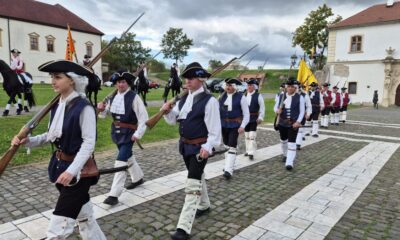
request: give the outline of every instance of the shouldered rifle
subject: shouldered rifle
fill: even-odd
[[[16,136],[20,139],[26,138],[39,123],[47,114],[53,107],[53,106],[57,104],[61,94],[58,94],[38,112],[34,116],[19,132]],[[18,146],[12,145],[0,159],[0,177],[15,154],[19,148],[19,144]],[[96,62],[101,59],[101,58],[105,53],[117,40],[115,37],[96,57],[89,63],[87,67],[89,68],[93,67]],[[121,36],[121,37],[125,36],[132,27],[144,14],[143,12],[129,27]]]
[[[222,66],[214,70],[209,78],[213,77],[219,73],[227,67],[234,61],[240,59],[256,47],[259,45],[257,44],[248,50],[238,58],[236,57],[233,58]],[[152,129],[160,120],[166,112],[165,110],[160,110],[158,113],[149,118],[146,122],[147,127],[150,129]],[[172,106],[180,99],[188,94],[188,90],[185,90],[183,93],[178,96],[176,96],[172,99],[167,102]]]
[[[274,122],[274,128],[277,132],[279,129],[280,112],[279,110],[281,110],[282,111],[284,103],[286,92],[286,88],[285,90],[281,95],[279,101],[279,105],[278,112],[276,114]]]

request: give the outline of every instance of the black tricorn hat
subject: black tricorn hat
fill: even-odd
[[[342,87],[341,90],[346,90],[347,88],[346,87]]]
[[[86,54],[84,56],[85,60],[87,58],[91,58],[91,56]]]
[[[336,86],[334,86],[333,89],[340,89]]]
[[[312,82],[309,86],[313,87],[317,87],[319,85],[315,82]]]
[[[122,80],[126,80],[126,82],[130,85],[131,85],[136,77],[130,73],[126,70],[119,70],[113,74],[111,78],[111,81],[114,85],[117,81]]]
[[[254,78],[250,78],[247,82],[247,84],[250,84],[259,85],[258,81]]]
[[[13,48],[15,49],[13,49],[9,52],[14,53],[20,54],[21,52],[17,49]]]
[[[290,86],[294,85],[298,85],[299,84],[297,80],[293,77],[289,77],[289,78],[286,83],[286,85]]]
[[[181,75],[182,77],[190,79],[193,78],[208,78],[212,75],[206,70],[197,62],[193,62],[188,65],[187,66],[184,70]]]
[[[89,76],[95,73],[93,71],[87,67],[71,61],[65,60],[53,60],[43,64],[38,67],[38,70],[43,72],[58,73],[62,73],[73,72],[77,74],[78,75],[85,76]]]
[[[324,82],[323,87],[329,87],[330,85],[330,83],[325,83]]]
[[[240,80],[233,78],[228,78],[224,80],[226,84],[231,84],[242,85],[242,82]]]
[[[286,83],[281,83],[280,87],[283,88],[285,88],[286,87]]]

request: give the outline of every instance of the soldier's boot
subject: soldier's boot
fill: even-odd
[[[200,200],[198,208],[196,212],[196,218],[201,216],[210,211],[210,201],[208,195],[207,187],[205,179],[205,175],[203,172],[201,182],[202,180],[202,187]]]
[[[339,121],[340,115],[339,113],[335,113],[335,117],[334,115],[335,119],[334,122],[335,120],[335,125],[339,125]]]
[[[257,134],[256,131],[253,131],[249,132],[249,149],[248,151],[249,159],[252,160],[254,159],[254,155],[257,148],[256,138]]]
[[[70,218],[62,216],[54,215],[52,215],[49,223],[46,235],[47,236],[46,240],[54,240],[65,239],[70,235],[73,233],[74,228],[76,221],[75,219]]]
[[[139,165],[135,159],[134,155],[132,155],[128,160],[128,165],[131,164],[133,165],[127,169],[131,177],[132,183],[126,186],[126,189],[132,189],[144,183],[143,178],[144,175],[142,170]]]
[[[285,165],[287,170],[289,170],[289,171],[293,169],[295,157],[296,157],[296,143],[290,142],[288,144],[288,148],[287,157]]]
[[[319,129],[318,120],[313,120],[312,125],[312,136],[314,137],[318,137],[318,131]]]
[[[249,144],[250,137],[249,136],[250,132],[245,132],[245,146],[246,150],[244,156],[248,156],[250,154],[248,154],[250,142]]]
[[[185,200],[179,219],[177,226],[177,231],[171,235],[171,238],[175,240],[185,240],[189,238],[191,231],[193,223],[200,201],[202,189],[202,181],[200,180],[188,178],[186,182],[185,191],[186,195]]]
[[[302,132],[303,134],[303,128],[299,128],[296,139],[296,148],[297,150],[301,150],[301,147],[303,139],[302,134],[303,136]]]
[[[98,240],[106,240],[106,238],[104,234],[100,228],[94,216],[93,211],[92,204],[89,200],[89,202],[83,205],[81,210],[77,218],[79,228],[82,239],[87,240],[95,239]]]
[[[236,157],[236,152],[237,152],[236,148],[232,147],[230,147],[227,153],[225,160],[224,175],[223,175],[226,179],[230,179],[233,174]]]
[[[282,162],[286,162],[288,149],[288,140],[281,140],[281,146],[283,158],[282,156]]]
[[[28,113],[29,111],[28,107],[26,106],[24,106],[23,110],[24,108],[24,112]]]
[[[342,122],[345,123],[347,119],[347,111],[343,111],[342,114]]]
[[[109,197],[105,199],[103,203],[113,206],[111,205],[116,205],[118,202],[118,197],[123,193],[125,181],[127,177],[127,171],[121,171],[116,173],[115,173],[112,184],[110,192],[108,193]],[[114,164],[114,168],[120,167],[127,166],[127,162],[123,161],[116,160]]]

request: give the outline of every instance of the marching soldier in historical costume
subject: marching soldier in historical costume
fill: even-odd
[[[378,90],[374,90],[373,99],[372,101],[375,109],[378,109],[378,100],[379,102],[378,97]]]
[[[281,83],[279,92],[275,95],[275,103],[279,101],[279,98],[280,94],[284,93],[286,85],[284,84],[286,83]]]
[[[174,124],[179,123],[179,132],[180,136],[179,145],[179,150],[182,155],[188,171],[188,176],[185,188],[186,197],[179,219],[176,232],[171,235],[172,239],[177,240],[184,240],[189,238],[194,218],[202,215],[210,210],[210,202],[208,196],[204,173],[204,169],[206,165],[208,158],[213,151],[213,147],[219,146],[221,142],[221,126],[218,102],[204,87],[204,82],[210,75],[199,63],[193,62],[186,67],[182,74],[186,81],[186,86],[188,90],[188,94],[178,101],[173,109],[169,101],[161,108],[168,113],[164,117],[168,124]]]
[[[338,91],[338,87],[334,85],[332,94],[334,97],[333,106],[331,109],[331,118],[330,120],[332,125],[339,125],[339,121],[340,115],[339,117],[341,106],[342,108],[343,100],[341,95]]]
[[[321,92],[323,98],[324,106],[321,112],[321,127],[326,128],[328,128],[329,122],[329,115],[331,111],[333,104],[335,101],[335,97],[336,95],[331,92],[328,88],[330,84],[326,83],[324,85],[323,83],[323,88]]]
[[[298,88],[298,93],[304,98],[305,108],[305,112],[303,120],[301,122],[301,126],[298,131],[298,133],[296,139],[296,148],[297,150],[301,150],[302,141],[305,140],[305,134],[307,130],[304,126],[305,126],[306,121],[308,121],[309,120],[312,113],[312,106],[310,98],[308,94],[304,91],[303,87],[298,81],[298,85],[296,85]]]
[[[312,137],[318,137],[319,124],[318,121],[319,116],[320,112],[324,107],[324,101],[322,95],[318,89],[317,88],[318,84],[314,82],[310,84],[311,89],[309,92],[309,97],[311,102],[312,108],[312,113],[310,117],[312,129],[311,133]]]
[[[304,97],[299,94],[295,92],[296,88],[297,81],[292,77],[287,81],[286,88],[286,93],[281,94],[279,101],[275,104],[274,109],[275,113],[279,114],[279,128],[281,143],[283,154],[283,160],[285,164],[287,170],[292,170],[294,165],[294,161],[296,156],[296,141],[298,130],[304,117],[305,111],[305,104]]]
[[[16,72],[20,81],[24,86],[24,91],[31,88],[33,83],[33,81],[30,76],[27,75],[24,70],[24,63],[20,56],[19,56],[21,52],[20,51],[16,49],[12,49],[11,52],[11,61],[10,68]],[[28,105],[28,100],[24,98],[24,106],[22,106],[21,98],[19,98],[17,102],[18,106],[17,113],[19,116],[23,109],[25,112],[29,112]]]
[[[249,123],[245,126],[245,139],[246,151],[245,156],[248,156],[251,161],[254,157],[254,153],[257,149],[256,137],[257,135],[257,125],[263,121],[265,113],[265,107],[264,100],[261,94],[256,91],[258,88],[258,81],[252,77],[247,83],[247,91],[245,94],[246,100],[249,107],[250,117]]]
[[[347,88],[346,87],[342,87],[341,90],[342,91],[341,96],[343,102],[342,106],[340,110],[340,121],[344,123],[346,122],[347,118],[347,108],[350,103],[351,103],[351,99],[349,95],[346,91]]]
[[[233,78],[225,79],[225,92],[220,96],[219,100],[221,120],[223,142],[225,146],[229,148],[228,152],[225,155],[225,160],[224,173],[223,175],[226,179],[230,179],[233,174],[236,159],[237,147],[237,142],[239,134],[243,134],[248,123],[250,118],[249,111],[249,107],[246,98],[240,93],[236,91],[236,86],[242,83],[238,80]]]
[[[131,178],[131,183],[124,188],[128,189],[132,189],[142,184],[144,175],[133,154],[132,149],[134,142],[139,140],[145,132],[146,128],[145,122],[148,120],[148,114],[144,105],[141,99],[136,93],[131,90],[130,86],[135,77],[126,71],[121,70],[116,73],[115,83],[118,91],[116,95],[105,105],[104,103],[99,103],[98,108],[100,112],[109,110],[114,120],[111,127],[111,135],[113,142],[117,145],[119,152],[114,167],[118,167],[129,166],[127,170]],[[118,197],[122,194],[127,176],[126,170],[115,174],[111,189],[104,203],[110,205],[116,205],[118,202]]]
[[[53,154],[49,163],[48,170],[50,181],[54,183],[60,194],[53,214],[50,219],[49,227],[47,233],[47,239],[66,239],[69,235],[73,233],[74,227],[77,221],[80,229],[80,234],[83,239],[106,239],[95,219],[89,194],[89,190],[91,186],[97,183],[99,177],[95,176],[88,177],[81,175],[83,169],[89,161],[93,161],[92,155],[95,147],[96,135],[96,120],[95,111],[89,102],[85,97],[84,92],[85,88],[88,83],[88,75],[93,74],[91,70],[73,62],[62,60],[48,62],[39,66],[39,70],[45,72],[50,72],[52,79],[52,85],[55,92],[61,95],[59,102],[55,105],[51,111],[50,123],[48,131],[43,134],[32,137],[21,139],[14,137],[12,141],[12,145],[25,144],[29,147],[34,147],[42,145],[46,143],[52,143],[57,149]]]

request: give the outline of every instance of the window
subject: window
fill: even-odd
[[[30,49],[33,50],[39,50],[39,35],[36,33],[31,33],[30,35],[29,33],[30,43]]]
[[[349,82],[348,89],[348,93],[351,94],[356,94],[357,92],[357,82]]]
[[[362,50],[362,36],[358,35],[351,37],[351,41],[350,52],[353,53],[361,52]]]
[[[0,47],[2,47],[2,30],[0,27]]]
[[[54,52],[54,47],[55,37],[51,36],[53,35],[49,35],[45,37],[46,39],[47,52]]]
[[[93,47],[93,43],[89,41],[90,42],[87,42],[85,43],[86,47],[86,55],[90,56],[91,57],[92,57],[92,53],[93,53],[92,49]]]

